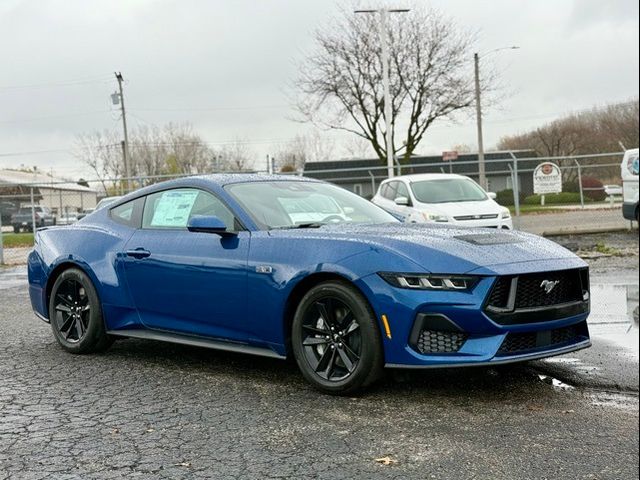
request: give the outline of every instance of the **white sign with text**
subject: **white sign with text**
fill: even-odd
[[[538,165],[533,173],[533,178],[534,194],[542,195],[562,192],[562,177],[560,169],[556,164],[550,162],[546,162]]]

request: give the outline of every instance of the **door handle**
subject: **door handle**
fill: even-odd
[[[137,259],[140,259],[148,257],[151,255],[151,252],[143,248],[140,247],[135,249],[126,251],[126,255]]]

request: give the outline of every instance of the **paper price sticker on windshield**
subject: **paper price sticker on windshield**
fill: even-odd
[[[533,178],[534,194],[542,195],[554,193],[562,193],[562,177],[560,169],[556,164],[550,162],[546,162],[538,165],[533,173]]]

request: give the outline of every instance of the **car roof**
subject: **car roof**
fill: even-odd
[[[382,182],[385,183],[395,180],[404,180],[409,182],[413,182],[429,180],[459,179],[465,179],[469,177],[457,174],[428,173],[424,174],[416,174],[397,176]]]
[[[215,174],[203,175],[192,177],[187,177],[187,179],[191,178],[198,179],[198,178],[206,180],[221,186],[232,184],[241,183],[266,182],[271,181],[291,181],[314,182],[320,182],[320,181],[312,178],[293,175],[267,174],[245,173],[222,173],[220,174]]]
[[[311,183],[327,183],[316,179],[294,175],[263,174],[247,173],[240,173],[230,174],[222,173],[218,174],[198,175],[169,180],[154,184],[134,191],[124,196],[108,206],[113,208],[135,198],[168,189],[198,187],[204,188],[213,186],[222,187],[233,184],[246,183],[256,183],[274,181],[308,182]]]

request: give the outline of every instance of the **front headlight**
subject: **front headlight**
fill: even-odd
[[[509,209],[505,209],[502,211],[501,218],[503,219],[507,219],[511,218],[511,215]]]
[[[421,214],[425,221],[430,222],[447,222],[449,221],[447,216],[439,214],[435,214],[426,212],[421,212]]]
[[[379,275],[388,283],[398,288],[431,290],[446,290],[457,291],[470,290],[476,285],[478,278],[473,276],[463,275],[443,275],[391,273],[389,272],[379,272]]]

